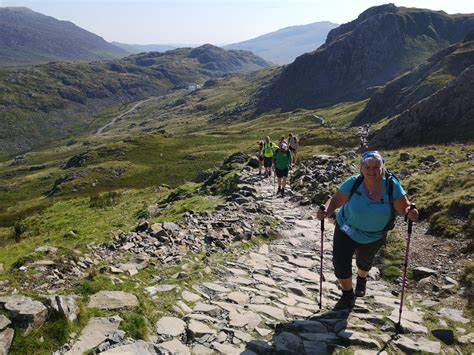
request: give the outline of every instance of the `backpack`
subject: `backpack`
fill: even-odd
[[[298,141],[297,137],[293,136],[294,137],[289,138],[288,142],[289,146],[293,149],[297,149],[298,147]]]
[[[387,169],[385,173],[386,190],[388,195],[391,212],[391,216],[388,222],[382,231],[383,232],[387,232],[395,227],[395,223],[396,215],[395,210],[393,206],[393,178],[399,183],[399,179],[392,172]],[[363,182],[363,175],[359,175],[356,179],[350,190],[349,199],[355,194],[353,193],[361,194],[356,191]],[[342,210],[342,215],[345,219],[344,213],[345,205]]]
[[[265,158],[266,157],[272,157],[274,155],[273,148],[273,143],[265,143],[263,149]]]

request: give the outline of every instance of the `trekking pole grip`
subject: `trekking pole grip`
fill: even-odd
[[[411,234],[412,232],[413,221],[408,218],[408,212],[405,217],[405,221],[408,221],[408,234]],[[409,211],[415,209],[416,207],[417,206],[413,203],[411,203],[409,207]]]
[[[324,232],[324,219],[322,219],[321,222],[321,232]],[[320,208],[323,212],[324,212],[326,208],[325,209],[325,205],[321,205]]]

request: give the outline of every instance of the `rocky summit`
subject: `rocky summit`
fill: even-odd
[[[473,14],[459,15],[449,15],[442,11],[435,11],[396,7],[393,3],[369,8],[358,16],[355,20],[337,27],[329,32],[325,44],[313,52],[305,53],[283,69],[268,87],[263,88],[259,94],[259,109],[263,111],[279,108],[285,111],[289,111],[299,108],[310,108],[330,106],[345,101],[359,100],[369,97],[375,88],[388,82],[414,65],[422,63],[438,50],[462,40],[474,27],[474,18]]]
[[[112,242],[101,245],[90,245],[89,251],[73,268],[81,271],[51,279],[47,292],[55,294],[46,305],[29,297],[17,295],[3,297],[0,301],[10,318],[3,317],[2,347],[7,351],[13,335],[12,322],[22,327],[35,328],[48,321],[48,313],[74,320],[77,313],[77,304],[87,301],[78,296],[58,296],[66,291],[59,280],[84,278],[89,267],[96,264],[118,285],[137,276],[138,270],[156,272],[156,266],[171,264],[178,266],[172,281],[162,282],[156,276],[145,284],[146,294],[137,293],[141,302],[150,302],[156,307],[166,299],[171,301],[168,310],[160,315],[146,340],[134,338],[120,329],[127,321],[116,312],[137,308],[140,303],[133,291],[102,290],[90,296],[86,307],[110,311],[109,316],[91,317],[85,327],[54,354],[79,354],[90,351],[107,354],[217,353],[262,354],[276,353],[295,354],[327,354],[342,351],[350,351],[356,354],[387,353],[421,353],[438,354],[448,351],[460,352],[459,345],[474,342],[474,334],[468,331],[471,322],[460,309],[453,309],[449,299],[436,298],[422,293],[410,292],[410,283],[401,319],[403,335],[396,331],[400,306],[400,283],[391,283],[380,278],[379,268],[374,267],[369,276],[366,297],[357,298],[354,310],[332,310],[340,295],[332,264],[332,242],[334,225],[327,220],[324,232],[320,233],[320,223],[316,218],[309,190],[301,190],[300,180],[310,187],[312,181],[320,183],[323,188],[312,195],[318,201],[331,190],[324,190],[324,181],[338,179],[345,172],[354,169],[338,156],[323,155],[304,162],[291,175],[292,185],[285,197],[276,197],[272,179],[259,176],[246,162],[248,156],[237,154],[228,160],[237,171],[233,194],[212,213],[186,213],[183,222],[140,223],[134,232],[116,235]],[[211,277],[200,281],[183,284],[178,281],[192,271],[186,266],[186,251],[198,252],[205,249],[209,258],[220,253],[231,257],[205,268]],[[415,282],[420,283],[437,272],[426,267],[414,268]],[[40,263],[40,267],[55,269],[55,263]],[[258,235],[264,236],[258,243],[250,243]],[[463,336],[454,338],[452,327]],[[45,247],[41,249],[56,253],[55,248]],[[246,243],[251,248],[235,248]],[[264,215],[268,223],[258,222]]]

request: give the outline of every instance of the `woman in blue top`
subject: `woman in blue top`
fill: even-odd
[[[385,175],[384,158],[376,151],[370,151],[363,154],[360,167],[360,173],[363,178],[362,182],[353,195],[350,196],[352,187],[357,179],[357,175],[350,177],[341,185],[339,189],[327,202],[325,211],[319,210],[317,214],[317,219],[322,220],[333,213],[337,208],[342,207],[338,211],[333,243],[333,262],[336,276],[342,289],[343,294],[334,309],[341,309],[352,308],[355,303],[355,296],[361,297],[365,295],[367,276],[372,266],[375,255],[385,242],[386,236],[388,231],[387,226],[392,217],[392,207],[390,206]],[[418,210],[409,208],[410,203],[404,190],[396,178],[391,178],[393,185],[392,200],[394,209],[399,215],[407,214],[409,219],[415,222],[418,218]],[[354,294],[352,280],[352,256],[356,253],[357,276],[356,289]]]

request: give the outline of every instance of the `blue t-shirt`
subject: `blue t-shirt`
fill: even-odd
[[[380,239],[385,235],[384,230],[391,217],[391,209],[388,196],[386,180],[383,176],[382,187],[382,198],[379,200],[371,200],[367,195],[362,182],[348,202],[340,208],[337,214],[337,221],[340,227],[350,238],[359,243],[364,244],[371,243]],[[392,178],[393,185],[392,202],[406,195],[406,192],[397,180]],[[350,176],[338,189],[349,196],[352,187],[358,176]]]

